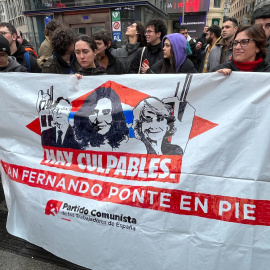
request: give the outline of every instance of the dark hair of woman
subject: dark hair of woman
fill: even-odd
[[[166,58],[163,59],[163,63],[161,71],[161,73],[176,73],[176,64],[174,54],[174,53],[172,45],[170,48],[172,57],[171,59],[172,63],[171,64],[170,59]],[[164,43],[166,40],[165,38]]]
[[[256,56],[259,57],[265,58],[267,53],[267,41],[265,33],[262,26],[259,24],[257,24],[253,25],[240,25],[235,35],[235,39],[239,33],[244,31],[246,32],[248,37],[252,39],[256,44],[256,46],[259,50],[259,51]]]
[[[143,47],[147,45],[145,33],[145,28],[143,24],[139,22],[135,22],[136,24],[136,29],[138,33],[138,42],[140,42],[140,46]]]
[[[94,52],[97,48],[97,46],[95,40],[91,37],[87,35],[79,35],[76,39],[75,43],[79,41],[83,41],[87,43],[92,50]]]
[[[98,147],[103,144],[106,139],[108,140],[108,144],[113,148],[119,147],[121,141],[129,134],[129,130],[126,124],[126,119],[122,108],[121,101],[117,93],[111,88],[99,87],[86,98],[80,110],[75,113],[74,118],[74,125],[76,138],[81,142],[82,147],[86,147],[89,143],[93,147]],[[93,112],[98,102],[101,98],[106,98],[110,100],[112,104],[112,112],[111,110],[112,121],[110,129],[106,135],[99,134],[96,126],[90,121],[89,117]]]
[[[60,27],[62,28],[57,28],[54,32],[52,36],[51,42],[53,50],[54,51],[60,55],[64,55],[71,44],[75,44],[75,39],[76,39],[74,31],[70,28],[66,28],[65,26],[64,28]]]

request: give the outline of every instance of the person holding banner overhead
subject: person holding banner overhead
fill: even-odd
[[[193,62],[186,57],[186,40],[184,35],[178,33],[174,33],[165,36],[162,41],[164,59],[161,60],[154,64],[151,68],[152,73],[158,73],[156,74],[163,73],[197,73],[197,71],[194,67]]]
[[[230,75],[232,71],[257,72],[270,72],[270,64],[263,59],[266,57],[267,49],[267,41],[264,30],[261,25],[243,26],[245,25],[239,27],[234,40],[232,41],[233,49],[233,57],[230,62],[219,65],[212,70],[212,72],[216,71],[225,75]]]

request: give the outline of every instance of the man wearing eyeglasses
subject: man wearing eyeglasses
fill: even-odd
[[[254,24],[261,24],[264,30],[266,37],[268,41],[268,46],[267,50],[268,52],[265,59],[266,61],[270,62],[270,6],[262,8],[256,10],[252,15],[251,22],[252,26]]]
[[[27,52],[26,51],[24,47],[17,41],[17,33],[16,29],[12,24],[4,22],[0,22],[0,34],[1,34],[8,40],[11,53],[11,55],[15,57],[18,63],[27,68],[29,72],[34,73],[40,73],[41,71],[37,63],[37,59]]]
[[[216,43],[216,45],[211,51],[209,55],[208,61],[207,72],[211,71],[212,69],[220,64],[226,63],[230,61],[232,54],[233,48],[232,50],[232,45],[231,43],[234,38],[236,32],[238,28],[238,23],[236,19],[234,18],[228,18],[223,21],[221,34],[222,38]]]
[[[145,73],[151,74],[151,66],[159,60],[163,59],[163,55],[162,44],[161,42],[163,37],[167,34],[167,28],[163,21],[159,19],[153,19],[146,24],[146,29],[145,33],[147,44],[147,46],[139,49],[138,50],[130,66],[128,73],[134,73],[147,74]]]

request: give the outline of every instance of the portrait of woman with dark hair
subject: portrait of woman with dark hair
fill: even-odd
[[[172,115],[172,111],[171,107],[163,102],[157,98],[150,97],[143,100],[134,108],[133,113],[133,126],[135,137],[140,140],[145,144],[148,154],[167,155],[183,155],[183,151],[181,147],[170,143],[169,138],[174,135],[176,131],[175,124],[175,116]]]
[[[99,87],[86,98],[82,106],[74,116],[74,121],[75,135],[77,139],[81,144],[81,148],[86,150],[98,148],[105,148],[109,146],[109,150],[114,150],[120,147],[121,143],[128,140],[129,130],[126,123],[126,119],[123,110],[120,99],[117,93],[111,88]]]

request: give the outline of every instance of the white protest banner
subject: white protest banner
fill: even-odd
[[[269,74],[238,72],[226,77],[219,73],[203,74],[95,76],[85,77],[79,81],[73,75],[17,74],[1,74],[0,87],[1,92],[0,109],[0,145],[1,173],[8,209],[7,229],[12,234],[44,248],[58,256],[80,265],[93,269],[123,269],[127,270],[140,269],[215,269],[270,269],[269,251],[270,227],[270,163],[270,132],[268,116],[270,112]]]

